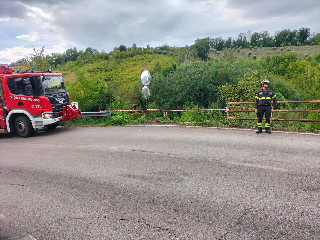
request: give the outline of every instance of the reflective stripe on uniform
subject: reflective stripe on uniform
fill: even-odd
[[[264,97],[258,98],[260,97],[255,97],[259,100],[262,100],[267,99],[271,100],[271,97]]]
[[[270,127],[270,125],[271,124],[267,123],[266,122],[265,127]]]

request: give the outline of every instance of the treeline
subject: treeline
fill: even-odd
[[[165,45],[158,47],[154,48],[150,48],[149,45],[146,48],[138,47],[134,43],[131,47],[127,47],[123,45],[114,48],[114,50],[109,53],[107,53],[104,51],[99,52],[98,50],[88,47],[85,51],[81,50],[78,52],[76,48],[68,49],[65,53],[59,54],[54,54],[51,56],[45,56],[51,66],[56,67],[60,65],[63,65],[70,61],[78,61],[79,65],[83,64],[95,62],[95,61],[100,59],[105,60],[109,60],[110,58],[117,59],[123,59],[133,57],[137,55],[150,54],[156,53],[157,54],[169,55],[173,56],[173,52],[177,52],[179,48],[171,47]]]
[[[210,49],[218,51],[226,49],[252,48],[257,47],[277,47],[292,46],[315,45],[320,45],[320,32],[311,37],[310,28],[301,28],[298,30],[293,30],[287,29],[277,32],[273,36],[267,31],[251,33],[249,30],[247,33],[240,33],[236,39],[229,37],[226,39],[220,38],[213,38],[209,37],[195,40],[195,44],[186,48],[190,50],[195,49],[197,50],[196,55],[203,60],[207,60],[207,55]],[[146,48],[138,47],[134,43],[131,48],[121,45],[119,47],[115,47],[113,51],[109,53],[102,51],[100,54],[97,49],[88,48],[84,51],[79,51],[75,48],[69,49],[64,53],[51,56],[52,57],[47,56],[50,64],[54,66],[60,64],[64,64],[69,61],[75,61],[78,59],[86,61],[94,54],[99,54],[95,57],[109,60],[110,54],[118,58],[123,58],[132,57],[138,54],[148,54],[153,53],[173,55],[178,48],[172,47],[165,45],[153,48],[149,48],[149,44]],[[194,57],[194,53],[188,53],[190,54]]]
[[[192,57],[196,56],[201,58],[203,60],[207,60],[209,50],[220,51],[226,49],[238,49],[243,48],[266,47],[300,46],[305,45],[320,45],[320,33],[316,34],[310,38],[310,28],[301,28],[297,30],[292,31],[288,29],[277,32],[272,37],[268,31],[264,31],[260,33],[254,32],[252,35],[250,31],[246,33],[240,33],[236,39],[230,37],[226,39],[220,38],[213,38],[209,37],[195,40],[195,44],[184,49],[185,50],[189,50],[188,54]],[[132,57],[141,54],[147,54],[154,53],[167,55],[166,54],[172,55],[178,51],[179,53],[183,52],[180,48],[172,47],[165,45],[153,48],[149,48],[149,44],[146,48],[138,47],[134,43],[130,48],[123,45],[115,47],[113,51],[109,53],[103,51],[100,53],[95,49],[89,47],[84,51],[77,51],[77,48],[69,49],[63,54],[56,54],[52,56],[47,56],[50,65],[55,66],[60,64],[64,64],[69,61],[74,61],[79,60],[88,63],[90,58],[95,54],[95,58],[105,59],[109,59],[111,54],[116,58],[123,58]],[[196,50],[198,52],[192,52],[192,50]]]
[[[222,50],[225,48],[236,48],[243,47],[241,48],[258,47],[271,47],[290,46],[313,45],[320,45],[320,34],[314,34],[314,36],[310,37],[310,28],[301,28],[298,30],[294,30],[286,29],[275,33],[272,37],[268,31],[258,32],[251,33],[250,31],[246,33],[240,33],[237,39],[233,39],[230,37],[226,39],[218,38],[208,38],[209,43],[210,41],[210,46],[217,50]]]

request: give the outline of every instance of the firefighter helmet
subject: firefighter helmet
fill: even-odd
[[[265,79],[261,82],[260,86],[261,85],[262,86],[264,84],[268,84],[269,86],[269,80]]]

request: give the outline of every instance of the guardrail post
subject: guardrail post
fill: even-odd
[[[227,125],[229,125],[229,104],[227,102]]]

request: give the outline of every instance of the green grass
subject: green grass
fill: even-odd
[[[279,54],[284,54],[288,52],[287,49],[289,48],[291,52],[295,52],[299,55],[298,56],[303,58],[307,56],[312,55],[319,54],[320,52],[320,45],[315,45],[313,46],[292,46],[288,47],[288,46],[283,47],[283,49],[281,52],[281,47],[263,47],[261,48],[259,47],[255,49],[244,48],[240,49],[240,51],[236,49],[231,50],[231,49],[226,50],[218,51],[219,53],[215,52],[217,51],[210,50],[209,55],[210,60],[218,59],[225,60],[232,58],[235,60],[238,59],[243,59],[248,57],[252,59],[254,55],[257,58],[264,58],[267,56],[271,56]],[[229,56],[232,55],[232,57]]]

